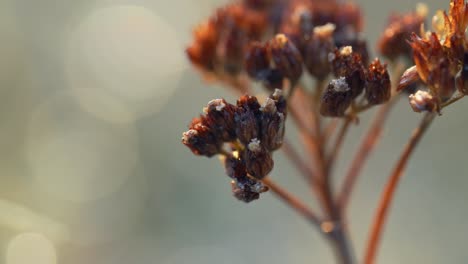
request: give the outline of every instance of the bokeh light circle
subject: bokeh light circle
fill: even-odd
[[[69,38],[65,56],[68,82],[73,91],[83,108],[99,117],[112,121],[126,122],[158,111],[167,101],[176,88],[187,63],[183,55],[183,47],[177,36],[175,29],[163,19],[149,9],[141,6],[129,5],[118,5],[95,9],[84,19],[78,25]]]
[[[59,92],[45,101],[33,111],[29,125],[26,147],[27,159],[32,174],[39,188],[57,197],[68,201],[79,202],[87,202],[107,196],[116,191],[131,174],[138,159],[138,152],[136,132],[132,124],[120,124],[105,122],[96,118],[81,110],[71,94],[66,92]]]

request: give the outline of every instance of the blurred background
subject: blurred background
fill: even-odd
[[[184,46],[191,40],[191,29],[214,9],[226,1],[208,0],[35,0],[0,0],[0,263],[13,264],[97,264],[156,263],[161,264],[260,263],[333,263],[330,249],[314,229],[292,211],[270,194],[264,194],[259,201],[246,205],[231,197],[229,182],[217,161],[193,156],[179,141],[190,119],[198,114],[209,99],[224,97],[232,102],[235,98],[220,86],[206,86],[184,57]],[[414,156],[398,191],[380,253],[380,263],[466,263],[468,238],[468,177],[467,156],[468,102],[463,100],[446,110],[433,126]],[[380,145],[365,170],[351,203],[351,229],[357,252],[361,254],[378,197],[388,172],[420,116],[412,112],[405,101],[394,110]],[[365,14],[367,35],[373,47],[390,11],[411,10],[417,2],[412,0],[359,0]],[[280,153],[276,153],[274,179],[314,204],[297,172]],[[342,175],[372,114],[368,112],[347,138],[336,175]],[[431,15],[439,8],[447,8],[450,0],[428,0]]]

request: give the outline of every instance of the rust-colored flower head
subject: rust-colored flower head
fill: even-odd
[[[378,41],[378,51],[383,55],[390,59],[394,59],[400,56],[411,57],[411,47],[408,42],[413,32],[419,32],[421,25],[425,22],[427,15],[427,6],[420,4],[415,11],[403,15],[395,14],[391,15],[386,28]]]
[[[344,116],[346,111],[351,104],[353,100],[353,92],[347,81],[345,77],[340,77],[340,78],[332,80],[329,84],[327,88],[324,92],[321,99],[320,109],[320,113],[324,116],[336,117],[340,117]]]
[[[270,54],[271,59],[275,66],[282,74],[285,78],[289,79],[292,83],[296,83],[300,78],[302,74],[303,70],[302,65],[303,64],[301,55],[299,51],[291,41],[283,34],[278,34],[272,39],[268,42],[268,50]]]
[[[333,33],[335,29],[335,25],[328,23],[328,24],[314,28],[313,34],[306,44],[304,52],[304,62],[306,67],[310,74],[320,80],[324,79],[328,76],[331,71],[331,67],[329,59],[328,54],[334,51],[335,47],[333,37]]]
[[[191,62],[205,73],[212,77],[218,74],[225,74],[236,75],[242,71],[243,67],[243,60],[247,45],[250,41],[260,39],[267,27],[267,14],[247,7],[242,3],[237,3],[218,9],[214,15],[197,27],[194,31],[194,40],[186,50],[186,52]]]
[[[391,94],[391,83],[389,75],[386,64],[381,64],[380,59],[375,59],[369,66],[366,76],[365,93],[366,98],[369,104],[375,105],[380,104],[387,102],[390,98]]]
[[[268,151],[273,151],[277,149],[282,146],[284,136],[285,128],[285,124],[286,112],[281,112],[282,108],[278,109],[277,105],[279,105],[277,100],[276,101],[270,97],[267,98],[264,106],[260,110],[262,113],[260,119],[260,130],[261,128],[260,140]],[[285,111],[285,109],[282,110]]]
[[[347,46],[336,50],[328,56],[331,63],[333,72],[336,77],[344,77],[352,93],[353,98],[355,98],[361,94],[364,88],[365,82],[365,70],[360,54],[353,52],[353,47]]]
[[[434,32],[428,32],[420,36],[412,33],[410,44],[413,50],[413,57],[418,75],[421,81],[427,85],[431,95],[435,98],[437,112],[441,109],[440,105],[452,98],[456,90],[456,86],[460,87],[460,78],[464,63],[464,58],[467,48],[467,40],[465,33],[468,23],[468,4],[463,0],[452,0],[450,4],[450,9],[449,14],[439,11],[433,19],[433,24]],[[404,87],[406,82],[411,79],[414,79],[411,74],[414,70],[410,69],[400,80],[400,87]]]
[[[219,154],[222,144],[222,142],[218,135],[215,134],[209,127],[204,124],[204,118],[195,118],[189,127],[189,130],[183,133],[182,139],[182,143],[188,147],[195,155],[201,155],[209,157]]]

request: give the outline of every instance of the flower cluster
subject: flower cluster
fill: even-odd
[[[261,106],[256,97],[245,95],[238,100],[236,105],[229,104],[223,99],[217,99],[210,101],[204,109],[204,114],[194,119],[189,126],[189,130],[183,133],[182,142],[195,154],[210,157],[219,154],[223,156],[226,173],[233,181],[233,194],[239,199],[246,202],[258,199],[260,193],[264,192],[268,189],[259,181],[270,173],[273,168],[272,152],[276,150],[282,145],[285,128],[285,120],[287,112],[286,102],[281,90],[276,90]]]
[[[242,70],[245,48],[250,41],[260,39],[267,26],[267,16],[264,12],[250,7],[259,5],[262,3],[237,3],[220,8],[206,21],[198,26],[194,31],[194,42],[187,48],[186,52],[192,63],[204,72],[212,75],[223,74],[237,75]]]
[[[361,35],[362,25],[362,12],[356,4],[349,2],[344,3],[336,0],[324,1],[299,0],[293,1],[264,0],[246,0],[233,3],[219,9],[206,21],[198,26],[194,31],[194,39],[186,51],[191,62],[208,77],[225,81],[226,76],[236,78],[246,74],[255,80],[262,81],[269,89],[282,88],[284,78],[294,82],[302,75],[303,62],[310,74],[320,80],[326,79],[330,71],[327,56],[335,47],[352,46],[355,51],[360,54],[366,65],[368,61],[367,45]],[[245,57],[268,56],[272,57],[262,61],[263,67],[271,69],[260,72],[252,72],[244,62]],[[257,41],[273,38],[266,45]],[[288,57],[292,60],[286,64],[282,64]],[[285,54],[286,50],[290,50],[292,54]],[[287,70],[283,66],[292,67]]]
[[[457,89],[462,95],[466,94],[468,85],[466,63],[468,62],[467,53],[468,40],[465,34],[468,23],[468,4],[461,0],[451,0],[449,13],[440,11],[433,17],[433,32],[427,32],[420,36],[413,33],[411,37],[410,44],[413,51],[413,58],[416,67],[409,68],[402,77],[400,82],[399,89],[405,89],[409,85],[417,81],[421,81],[427,85],[428,90],[424,97],[429,101],[414,100],[416,97],[421,98],[421,93],[413,95],[410,100],[413,109],[421,111],[435,111],[439,112],[442,104],[452,99]]]
[[[368,105],[375,105],[384,103],[389,100],[391,93],[391,87],[390,78],[385,64],[376,59],[366,68],[360,54],[353,51],[352,46],[346,46],[329,54],[329,60],[332,66],[332,71],[336,79],[331,80],[327,88],[323,93],[321,102],[320,111],[322,115],[337,117],[344,116],[346,111],[352,104],[357,97],[364,91],[366,100]]]

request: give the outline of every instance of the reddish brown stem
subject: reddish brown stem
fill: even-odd
[[[337,158],[343,142],[352,120],[351,118],[346,118],[339,132],[338,133],[336,140],[331,152],[328,156],[327,165],[329,171],[333,168],[333,164],[334,162]]]
[[[262,179],[262,182],[269,187],[271,191],[281,199],[281,200],[294,209],[301,215],[307,219],[311,223],[315,226],[320,229],[321,227],[321,222],[322,222],[316,214],[304,204],[301,200],[290,193],[273,181],[270,177],[265,177],[267,178]]]
[[[405,147],[400,157],[388,179],[388,181],[385,187],[380,200],[378,206],[370,234],[365,255],[364,264],[374,264],[384,228],[390,206],[395,194],[396,189],[405,169],[411,155],[414,152],[415,148],[434,119],[437,114],[427,113],[422,120],[419,126],[414,131],[409,141]]]
[[[375,116],[371,126],[368,131],[364,138],[364,139],[355,155],[347,174],[344,179],[338,200],[339,206],[342,211],[345,211],[349,202],[349,199],[352,193],[355,184],[367,160],[369,155],[375,147],[383,129],[383,126],[390,111],[396,101],[393,97],[392,100],[387,103],[380,108]]]

